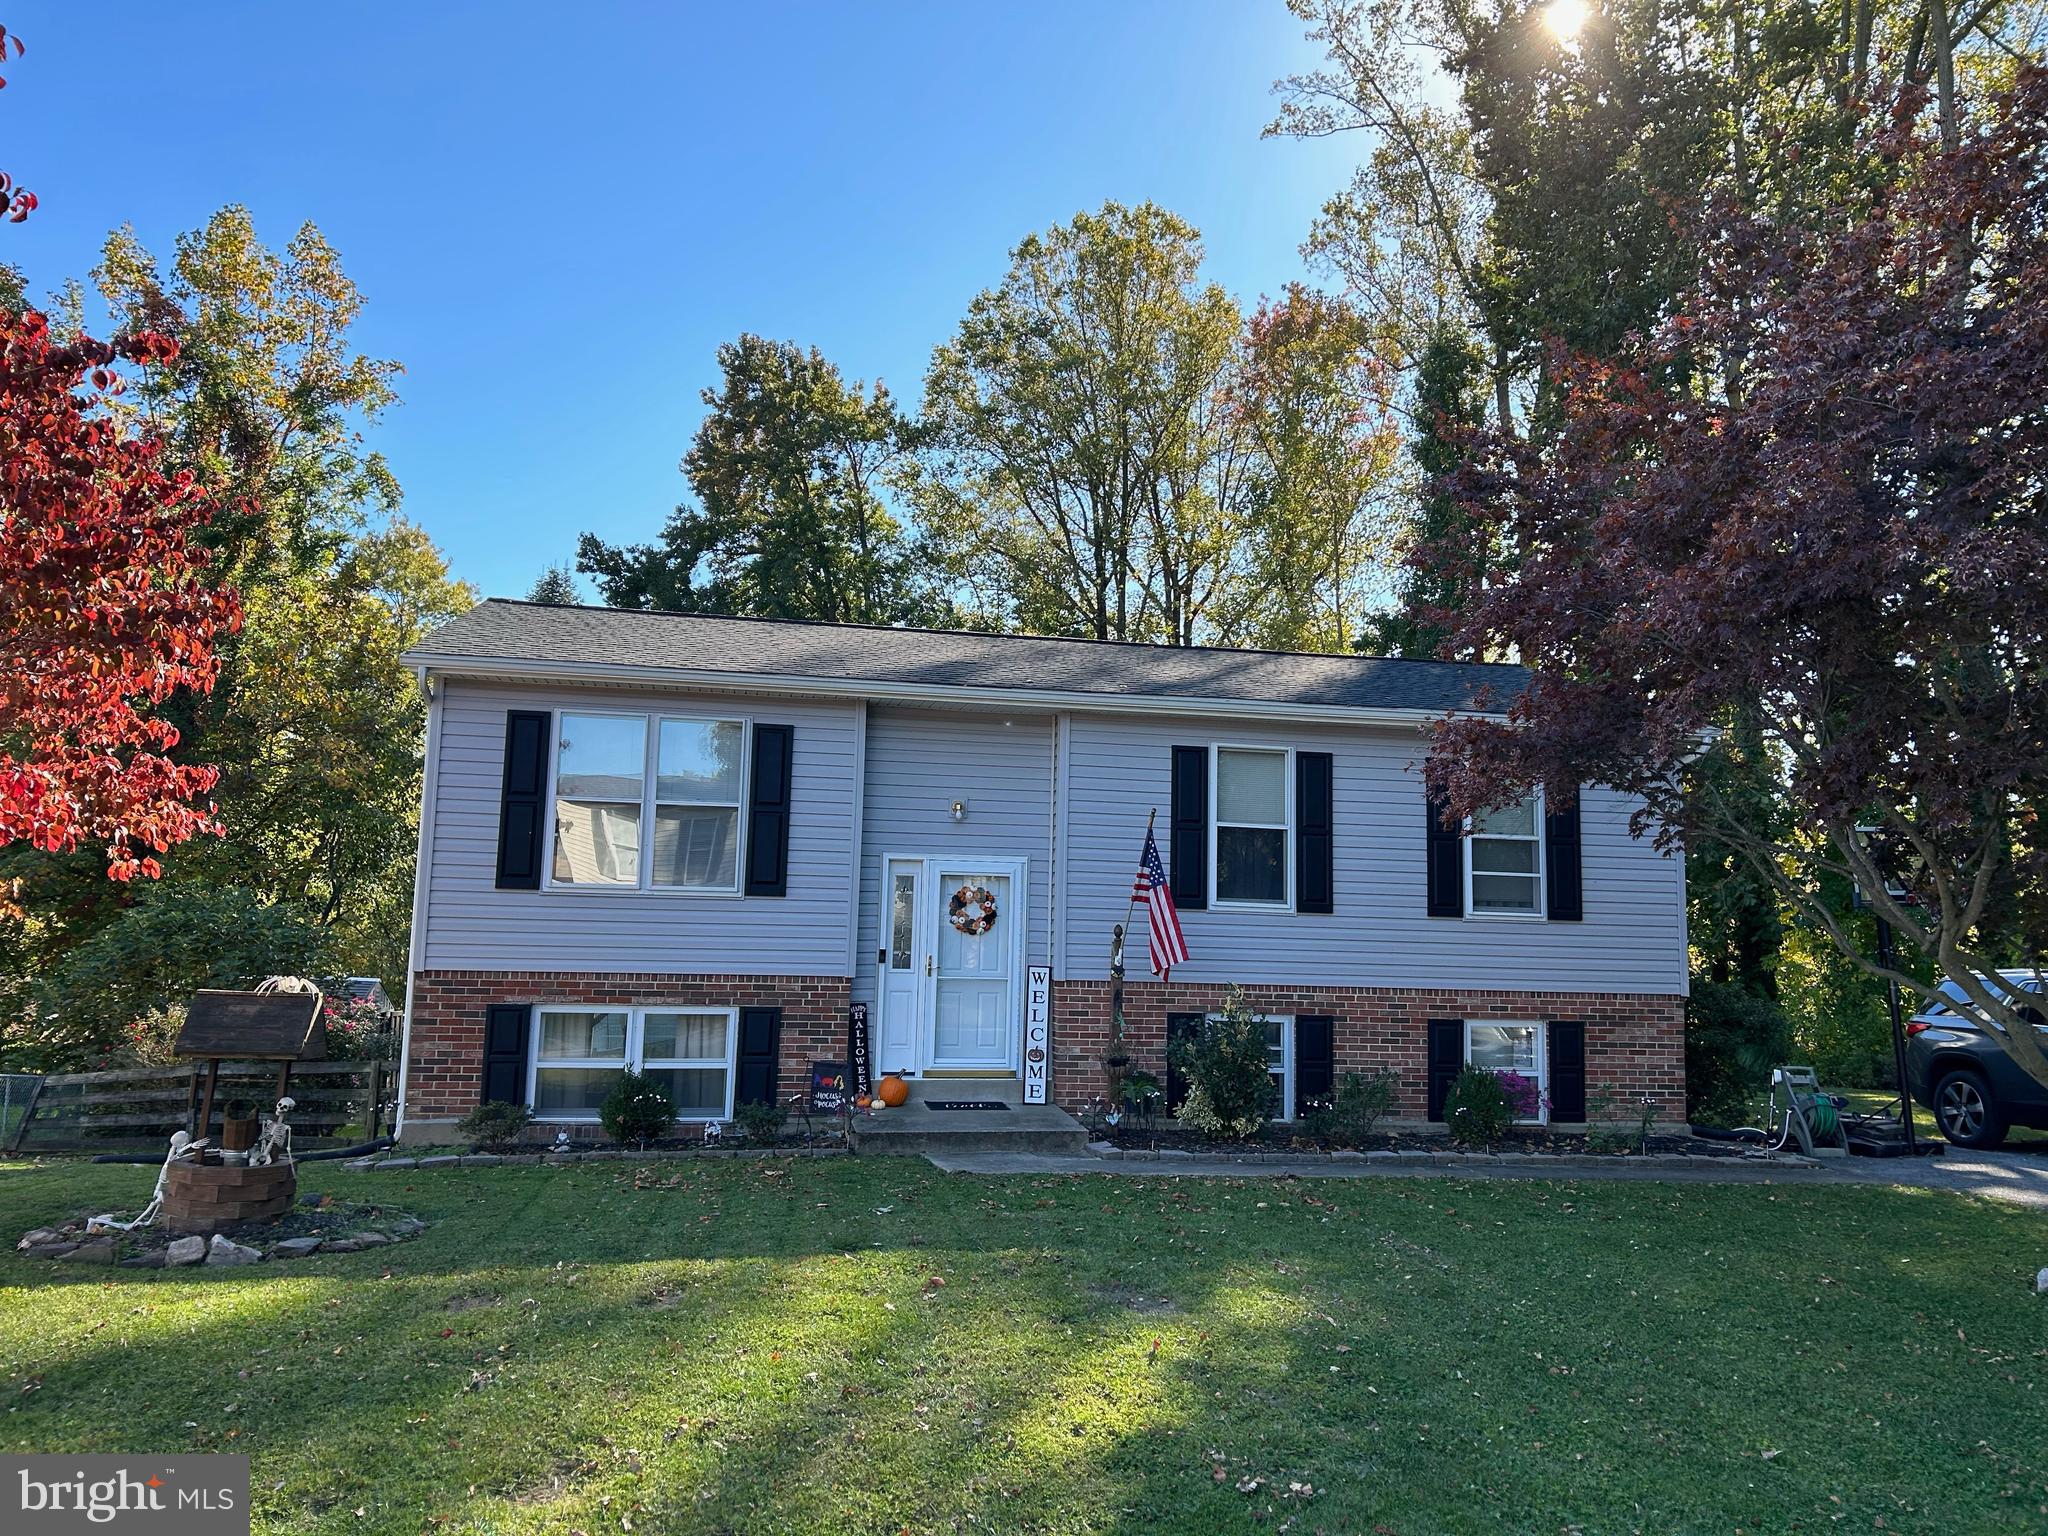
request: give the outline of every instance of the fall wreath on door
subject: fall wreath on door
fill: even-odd
[[[952,926],[963,935],[973,937],[985,934],[991,930],[997,919],[997,904],[991,891],[983,886],[964,884],[950,897],[947,915]]]

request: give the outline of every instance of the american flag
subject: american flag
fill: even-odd
[[[1173,901],[1167,874],[1153,835],[1149,828],[1134,885],[1133,900],[1147,907],[1148,949],[1152,972],[1166,976],[1172,966],[1188,962],[1190,956]]]

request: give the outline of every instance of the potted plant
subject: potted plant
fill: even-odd
[[[229,1099],[224,1108],[219,1145],[223,1151],[248,1151],[255,1146],[260,1130],[256,1107],[248,1099]]]

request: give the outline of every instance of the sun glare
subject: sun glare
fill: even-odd
[[[1544,25],[1561,42],[1574,42],[1590,17],[1591,11],[1587,0],[1553,0],[1540,11]]]

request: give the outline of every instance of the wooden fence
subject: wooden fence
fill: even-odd
[[[45,1077],[13,1136],[11,1151],[73,1150],[118,1151],[162,1148],[172,1133],[187,1126],[195,1074],[203,1073],[204,1062]],[[389,1120],[396,1083],[396,1064],[382,1061],[329,1061],[293,1064],[288,1090],[296,1105],[288,1117],[297,1148],[334,1143],[338,1132],[351,1126],[349,1141],[373,1139]],[[277,1063],[223,1061],[214,1100],[215,1132],[224,1105],[241,1098],[268,1115],[276,1099]]]

